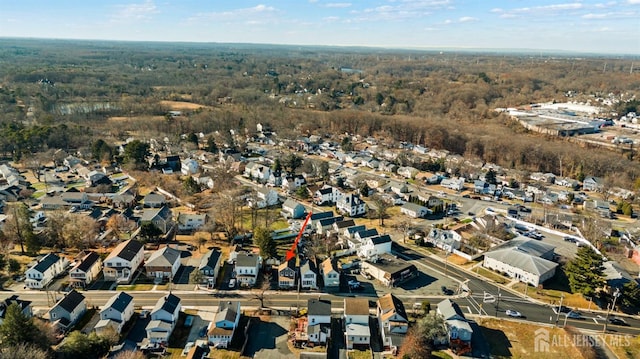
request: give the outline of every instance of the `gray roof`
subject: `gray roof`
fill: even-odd
[[[403,204],[401,208],[404,208],[414,212],[418,212],[424,209],[428,209],[427,207],[417,204],[410,202],[405,202],[407,203]]]
[[[226,321],[235,322],[235,319],[238,313],[236,311],[239,306],[239,301],[221,301],[219,304],[218,311],[215,316],[214,322]]]
[[[38,262],[33,268],[34,269],[41,273],[43,273],[60,260],[60,257],[53,253],[49,253]]]
[[[376,227],[371,229],[365,230],[357,232],[356,235],[361,239],[362,239],[371,237],[379,235],[378,234]]]
[[[542,256],[544,254],[554,250],[555,246],[547,244],[541,241],[532,239],[523,236],[519,236],[504,244],[501,248],[516,248],[523,252],[528,253],[531,255],[538,257]]]
[[[328,300],[322,300],[313,298],[315,299],[308,299],[308,308],[307,315],[331,316],[331,302]]]
[[[305,273],[310,271],[317,274],[317,267],[315,262],[309,259],[307,259],[300,267],[300,274]]]
[[[238,266],[243,267],[255,267],[258,265],[258,261],[259,257],[258,256],[253,254],[239,253],[236,258],[236,261],[235,266],[238,267]]]
[[[166,219],[170,217],[170,210],[167,206],[163,206],[159,208],[145,208],[142,215],[140,219],[141,222],[148,222],[153,221],[153,219],[159,216],[160,217],[164,219]]]
[[[302,206],[302,204],[291,198],[289,198],[283,203],[282,207],[285,208],[295,209],[298,206]],[[304,206],[303,207],[304,209]]]
[[[465,317],[458,305],[449,299],[446,299],[437,304],[437,310],[438,313],[443,316],[444,320],[459,319],[465,320]]]
[[[132,296],[124,292],[120,292],[109,299],[109,300],[105,305],[103,310],[110,308],[114,308],[112,309],[119,311],[117,312],[123,313],[128,306],[133,300]]]
[[[558,264],[554,262],[544,259],[523,251],[518,248],[508,248],[506,249],[501,249],[485,253],[485,257],[493,259],[532,274],[542,275],[554,269]]]
[[[221,255],[221,251],[214,249],[212,249],[204,255],[200,262],[199,269],[201,270],[208,267],[210,268],[214,268],[220,259]]]
[[[74,269],[80,270],[84,272],[87,272],[100,258],[98,254],[94,252],[89,252],[88,254],[84,256],[82,260]]]
[[[156,251],[155,251],[145,263],[145,267],[150,266],[158,267],[167,266],[171,267],[175,262],[180,261],[181,251],[170,247],[165,247],[161,249]]]
[[[155,193],[150,193],[144,197],[143,201],[146,203],[151,203],[155,202],[156,203],[164,203],[166,202],[166,198],[163,196],[159,194]]]

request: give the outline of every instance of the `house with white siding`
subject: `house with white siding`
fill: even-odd
[[[172,294],[168,294],[158,300],[150,315],[151,319],[145,329],[147,333],[147,337],[151,343],[166,344],[171,334],[177,323],[181,307],[181,302],[180,298]]]
[[[433,213],[431,210],[424,206],[410,202],[407,202],[400,207],[400,212],[410,217],[415,218],[422,218],[429,214]]]
[[[313,298],[315,299],[308,299],[307,314],[307,331],[308,341],[315,344],[326,344],[327,340],[331,334],[331,316],[332,318],[331,303],[329,300],[322,300]]]
[[[100,311],[100,319],[94,328],[97,334],[103,334],[111,328],[119,334],[122,330],[123,326],[130,320],[134,313],[134,302],[132,296],[124,292],[119,292],[110,298],[103,308]]]
[[[144,259],[144,248],[141,242],[134,240],[129,240],[119,244],[107,257],[104,261],[103,268],[104,279],[107,281],[115,281],[119,283],[127,283],[131,280],[134,273],[142,263]]]
[[[344,310],[345,340],[347,349],[362,348],[368,348],[370,343],[371,335],[369,324],[369,306],[368,299],[364,298],[344,298]]]
[[[389,350],[396,354],[408,330],[409,323],[407,314],[404,305],[400,299],[390,293],[379,298],[377,302],[377,314],[382,340],[382,344],[385,350]]]
[[[88,252],[69,272],[70,284],[72,287],[81,288],[83,289],[97,278],[102,269],[102,261],[97,253],[93,252]]]
[[[75,290],[69,292],[50,309],[48,313],[50,321],[54,326],[54,327],[63,332],[67,331],[83,316],[87,309],[85,298],[83,295]]]
[[[31,289],[42,289],[52,282],[55,277],[62,273],[69,263],[67,259],[59,256],[53,253],[50,253],[42,258],[25,272],[25,285]]]
[[[554,247],[536,240],[525,238],[514,238],[505,245],[485,253],[483,265],[485,267],[501,273],[505,273],[510,277],[519,281],[533,285],[535,287],[554,276],[558,264],[552,261],[554,257]]]
[[[336,261],[331,258],[327,258],[322,262],[321,266],[321,270],[323,278],[325,288],[338,288],[340,284],[340,274],[338,266]]]
[[[219,301],[218,310],[213,320],[209,325],[207,335],[209,344],[217,348],[227,348],[231,342],[235,331],[238,326],[241,313],[239,301]]]

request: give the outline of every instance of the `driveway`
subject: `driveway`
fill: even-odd
[[[245,350],[244,355],[250,357],[264,359],[297,358],[289,349],[287,344],[289,323],[290,319],[288,316],[271,316],[270,322],[258,321],[253,322],[248,334],[249,341]]]

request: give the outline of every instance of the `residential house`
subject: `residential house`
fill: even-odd
[[[602,190],[604,186],[604,181],[602,178],[591,176],[587,176],[583,181],[583,191],[592,191],[597,192],[602,191]]]
[[[34,265],[25,272],[25,283],[28,289],[41,289],[46,288],[48,284],[52,282],[54,278],[62,273],[68,264],[68,260],[53,253],[49,253],[41,259]]]
[[[177,223],[178,221],[178,231],[193,231],[198,229],[205,225],[207,217],[207,214],[191,213],[179,213]]]
[[[451,189],[457,191],[462,191],[464,188],[465,179],[462,177],[458,177],[454,178],[449,178],[443,179],[440,183],[441,186],[445,188]]]
[[[344,220],[336,222],[334,222],[332,226],[331,231],[337,234],[339,234],[343,232],[345,228],[351,227],[355,225],[355,221],[352,219],[347,219],[349,220]]]
[[[323,345],[327,343],[327,339],[330,338],[331,322],[332,311],[331,310],[331,301],[327,300],[322,300],[313,298],[315,299],[308,299],[307,314],[307,329],[308,341],[315,344],[321,344]]]
[[[287,261],[283,261],[278,267],[278,285],[280,289],[291,289],[296,287],[297,281],[297,274],[299,262],[299,257],[295,257]]]
[[[447,252],[451,252],[454,250],[459,250],[461,246],[462,238],[457,232],[450,230],[444,230],[436,228],[432,228],[424,239],[425,242],[430,243],[434,246],[443,250]]]
[[[323,277],[324,287],[327,288],[338,288],[340,284],[340,274],[338,266],[336,261],[331,258],[327,258],[322,262],[321,267],[321,272]]]
[[[615,288],[622,288],[626,283],[636,280],[630,274],[615,261],[610,260],[603,263],[604,268],[603,273],[606,284],[606,288],[609,292],[609,294],[613,294]]]
[[[281,172],[272,171],[267,180],[266,184],[267,186],[276,187],[281,187],[282,185],[283,177],[281,173]]]
[[[147,337],[151,343],[166,344],[178,320],[179,313],[181,309],[181,302],[180,298],[172,294],[168,294],[158,300],[150,315],[151,319],[145,329],[147,333]]]
[[[71,286],[84,289],[97,278],[102,268],[102,261],[99,255],[94,252],[89,252],[69,271],[70,283]]]
[[[181,173],[184,175],[189,175],[197,173],[199,168],[199,165],[197,161],[193,159],[185,159],[187,160],[181,162]]]
[[[437,305],[437,314],[443,317],[447,331],[447,340],[450,347],[456,355],[463,355],[471,351],[471,342],[473,331],[468,321],[465,317],[458,305],[449,299],[445,299]]]
[[[47,195],[40,198],[40,203],[43,210],[52,210],[64,208],[87,209],[91,208],[94,204],[93,201],[89,200],[87,193],[74,190],[70,190],[57,195]]]
[[[379,235],[366,238],[362,240],[361,244],[357,250],[357,253],[359,257],[369,260],[376,260],[380,255],[391,252],[391,248],[392,242],[391,237],[387,234],[383,235]]]
[[[181,251],[177,249],[166,246],[166,247],[156,250],[145,263],[144,266],[147,276],[152,277],[172,280],[174,276],[177,272],[181,265]]]
[[[240,285],[243,286],[251,287],[255,285],[261,264],[260,256],[250,253],[239,253],[236,258],[235,263],[235,267],[236,277]]]
[[[346,195],[342,197],[336,202],[336,206],[339,213],[349,216],[354,217],[360,216],[365,214],[367,209],[366,203],[361,199],[359,195],[351,193]]]
[[[397,174],[408,179],[415,178],[415,176],[420,172],[417,168],[406,166],[402,166],[404,167],[399,167],[397,170]]]
[[[324,212],[313,212],[310,218],[309,224],[313,227],[315,227],[320,220],[323,219],[334,217],[334,212],[332,211],[326,211]]]
[[[345,228],[342,234],[342,235],[348,239],[352,239],[355,237],[356,233],[366,230],[366,226],[364,225],[356,225]]]
[[[344,220],[344,216],[334,216],[336,217],[327,218],[319,220],[316,225],[316,232],[319,234],[324,234],[331,230],[333,228],[333,224]]]
[[[612,213],[609,202],[603,200],[595,199],[593,200],[588,200],[584,201],[583,206],[585,210],[590,210],[595,211],[599,215],[604,218],[610,218]]]
[[[19,296],[14,294],[0,302],[0,325],[2,324],[6,315],[8,307],[13,304],[17,305],[20,309],[23,315],[29,318],[33,316],[31,304],[33,302],[19,299]]]
[[[239,301],[220,301],[217,312],[213,321],[209,324],[209,328],[207,334],[209,344],[217,348],[226,348],[231,342],[235,331],[238,326],[241,313]]]
[[[426,207],[412,202],[407,202],[400,207],[400,212],[413,218],[422,218],[427,215],[432,213],[432,211]]]
[[[364,298],[344,298],[344,309],[345,339],[347,349],[362,348],[369,347],[371,335],[369,324],[369,310],[368,299]]]
[[[256,190],[256,194],[257,200],[255,204],[258,208],[263,208],[273,206],[277,204],[279,200],[277,192],[271,188],[267,187],[261,187]],[[251,204],[252,208],[254,205],[252,202]]]
[[[143,202],[144,207],[151,208],[160,208],[166,205],[166,199],[163,195],[153,192],[151,192],[144,197],[142,202]]]
[[[103,266],[103,272],[105,281],[115,281],[119,283],[128,283],[132,278],[134,273],[144,260],[144,248],[142,243],[136,240],[129,240],[119,244],[107,257],[104,261]]]
[[[260,183],[266,183],[271,175],[271,169],[264,165],[254,162],[249,162],[245,167],[244,176],[256,181]]]
[[[284,217],[289,218],[296,219],[303,218],[306,212],[306,208],[300,203],[294,200],[289,198],[283,203],[282,208],[282,213]]]
[[[361,272],[366,273],[383,284],[388,287],[395,287],[418,276],[418,271],[415,265],[399,259],[389,254],[385,253],[378,256],[376,262],[366,261],[361,262]]]
[[[307,259],[302,262],[299,269],[301,282],[300,284],[302,289],[318,289],[317,280],[318,271],[315,259]]]
[[[130,320],[134,313],[134,302],[132,296],[124,292],[120,292],[111,297],[105,305],[100,311],[100,319],[94,328],[97,334],[103,334],[111,328],[117,332],[115,333],[121,333],[123,326]]]
[[[147,223],[151,223],[157,227],[163,234],[167,234],[173,227],[172,213],[168,206],[163,206],[159,208],[145,208],[142,215],[140,219],[140,224],[141,226]]]
[[[565,178],[556,179],[555,184],[560,185],[558,186],[568,187],[572,189],[577,189],[581,186],[580,185],[579,181],[567,177],[563,177]]]
[[[299,187],[305,184],[306,184],[306,182],[305,178],[301,175],[288,175],[288,176],[283,177],[281,186],[285,191],[290,192],[296,191]]]
[[[314,193],[313,199],[315,204],[320,205],[331,205],[337,203],[345,194],[339,189],[335,187],[329,186],[325,186]]]
[[[205,254],[200,261],[198,269],[203,275],[205,277],[208,284],[209,288],[211,288],[215,285],[221,264],[222,260],[221,258],[222,256],[220,251],[216,249],[212,249]]]
[[[494,195],[494,194],[496,190],[496,186],[495,184],[491,184],[482,180],[475,180],[474,183],[474,193],[478,194],[489,195]]]
[[[485,253],[483,266],[501,273],[505,273],[510,277],[525,283],[529,283],[535,287],[554,276],[558,264],[552,261],[554,254],[554,247],[536,240],[521,238],[516,238],[493,250]]]
[[[75,290],[71,290],[51,308],[48,313],[50,320],[58,330],[65,332],[69,330],[82,316],[86,312],[87,308],[85,298],[83,295]]]
[[[404,305],[400,299],[390,293],[379,298],[377,302],[377,314],[382,340],[383,349],[396,353],[401,345],[408,330],[409,321]]]

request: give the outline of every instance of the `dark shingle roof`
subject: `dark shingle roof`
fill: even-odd
[[[118,255],[119,257],[124,259],[130,262],[143,247],[142,243],[136,240],[129,240],[125,246],[121,249]]]
[[[94,252],[89,252],[88,254],[84,256],[82,260],[74,269],[80,270],[84,272],[87,272],[100,258],[98,254]]]
[[[38,271],[38,272],[43,273],[49,268],[61,259],[54,253],[49,253],[36,264],[33,268]]]
[[[389,235],[387,234],[383,235],[377,236],[371,238],[372,241],[374,245],[391,242],[391,239]]]
[[[176,309],[180,302],[180,298],[172,294],[168,294],[167,296],[162,299],[164,299],[164,303],[163,303],[161,308],[169,313],[174,313]]]
[[[357,232],[358,237],[362,239],[365,238],[376,236],[378,235],[377,229],[374,228],[366,230]]]
[[[320,315],[325,316],[323,315],[331,316],[331,303],[329,300],[309,299],[308,302],[308,308],[307,315]]]
[[[73,312],[76,307],[85,300],[84,296],[78,292],[73,290],[67,294],[64,298],[59,301],[57,305],[59,306],[69,313]]]
[[[118,312],[123,313],[127,307],[131,302],[134,298],[132,296],[124,292],[120,292],[120,293],[113,297],[106,303],[105,308],[112,308]]]
[[[207,267],[214,268],[220,259],[221,253],[220,251],[213,249],[211,251],[207,252],[200,262],[199,269],[203,269]]]
[[[333,217],[334,215],[333,211],[327,211],[325,212],[313,213],[311,216],[310,220],[319,220],[321,219]]]

